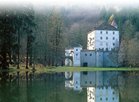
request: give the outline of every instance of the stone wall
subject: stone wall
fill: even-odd
[[[114,52],[110,51],[95,51],[91,50],[93,51],[89,50],[85,50],[81,51],[81,59],[80,57],[81,61],[80,59],[81,63],[80,61],[80,66],[87,67],[117,67],[118,66],[118,62],[117,64],[118,61],[117,58],[118,60],[117,53],[118,52],[112,51]]]

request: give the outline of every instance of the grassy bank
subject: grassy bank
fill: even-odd
[[[121,68],[123,67],[119,68],[104,68],[90,67],[55,67],[57,68],[48,69],[46,68],[43,70],[48,71],[60,72],[71,71],[69,72],[78,71],[139,71],[139,68]]]
[[[38,72],[72,72],[77,71],[75,72],[84,71],[139,71],[139,68],[128,68],[124,67],[114,68],[102,68],[98,67],[100,68],[94,67],[68,67],[62,66],[64,67],[46,67],[38,68],[36,67],[35,71]],[[23,70],[23,72],[28,71],[32,71],[32,68],[27,69],[23,68],[17,69],[15,67],[11,67],[9,71],[18,71],[22,72]]]

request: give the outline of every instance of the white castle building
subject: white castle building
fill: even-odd
[[[89,33],[87,37],[87,49],[90,50],[101,50],[101,49],[105,51],[107,50],[110,51],[115,48],[118,48],[119,46],[119,31],[113,26],[109,24],[103,24],[98,27],[94,28],[94,30]]]
[[[96,87],[97,88],[93,87],[88,87],[87,90],[87,102],[119,102],[119,91],[117,91],[111,87],[110,86],[108,87],[100,87],[102,88]]]
[[[119,46],[119,32],[117,28],[109,24],[105,24],[105,23],[98,27],[94,28],[94,30],[87,35],[87,50],[82,50],[82,48],[81,46],[75,47],[71,49],[66,49],[65,52],[65,56],[67,57],[65,61],[65,65],[75,66],[96,67],[114,67],[118,66],[117,59],[117,57],[113,57],[114,52],[115,53],[113,49],[117,49]],[[90,102],[119,102],[119,99],[118,94],[115,94],[111,93],[115,91],[115,90],[109,86],[108,88],[104,86],[103,89],[98,89],[100,88],[92,86],[93,84],[93,83],[92,81],[89,87],[91,87],[87,89],[88,96],[87,101]],[[81,80],[81,75],[82,74],[74,72],[76,73],[73,73],[72,86],[73,84],[72,88],[75,90],[82,90]],[[72,57],[72,64],[68,64],[70,60],[69,61],[68,56],[71,57]],[[93,90],[95,91],[91,94],[90,92],[93,92],[89,90]],[[106,98],[110,95],[112,96],[110,98]],[[91,100],[89,95],[94,98],[91,98]],[[114,61],[112,60],[113,58],[114,60]],[[118,91],[116,92],[118,93]],[[93,80],[93,77],[92,78]],[[99,78],[100,80],[100,77]]]

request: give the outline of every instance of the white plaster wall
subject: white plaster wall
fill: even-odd
[[[80,72],[73,72],[73,87],[74,85],[73,89],[77,91],[83,90],[82,89],[80,83]]]
[[[73,62],[73,66],[80,66],[80,53],[82,49],[82,47],[74,47],[74,53]]]
[[[87,102],[96,102],[95,99],[95,87],[88,87],[87,90]]]
[[[107,47],[109,51],[114,48],[117,47],[119,47],[119,31],[111,30],[96,30],[94,31],[90,33],[89,33],[87,38],[88,40],[87,45],[87,49],[90,50],[95,50],[96,49],[97,50],[102,49],[106,50]],[[115,43],[115,45],[112,44]],[[113,33],[114,31],[114,35]],[[101,38],[102,36],[102,40]],[[113,38],[114,36],[114,40]],[[107,32],[109,33],[106,33]],[[107,38],[109,39],[106,39]]]
[[[92,32],[87,35],[87,49],[90,50],[95,50],[95,31]]]
[[[95,39],[96,47],[97,51],[98,49],[102,49],[106,50],[107,47],[109,51],[114,48],[117,47],[119,47],[119,35],[119,31],[105,30],[96,30],[96,34],[95,32],[96,36],[96,41]],[[115,45],[113,45],[114,42]],[[114,35],[113,33],[114,31]],[[102,40],[101,38],[102,36]],[[116,46],[117,44],[118,46]],[[106,33],[107,32],[109,33]]]

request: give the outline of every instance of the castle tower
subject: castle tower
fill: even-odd
[[[82,49],[82,47],[74,47],[74,51],[73,62],[73,66],[80,66],[80,53]]]

